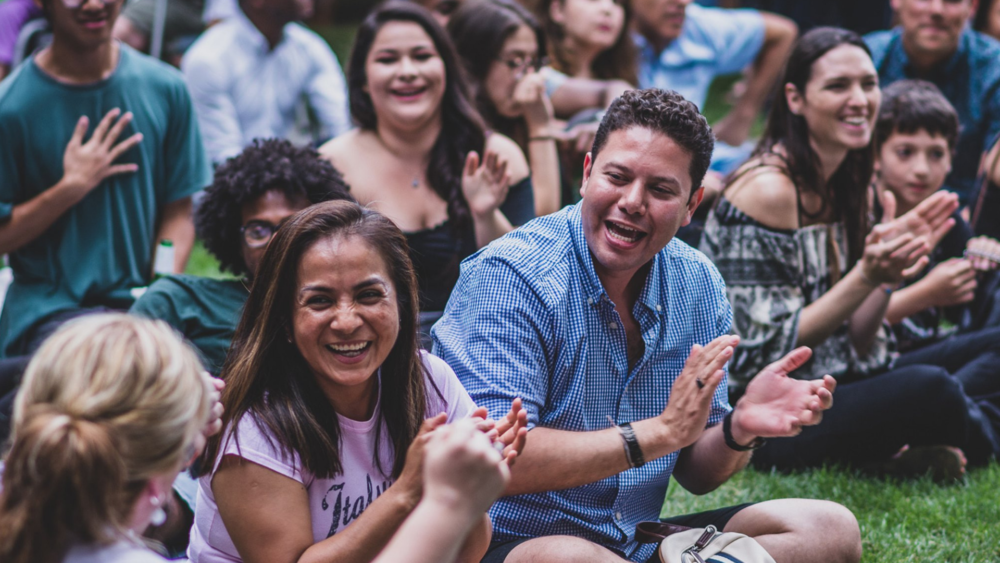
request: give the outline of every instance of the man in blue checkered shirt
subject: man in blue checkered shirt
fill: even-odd
[[[483,562],[611,562],[656,560],[655,545],[635,542],[636,524],[657,518],[671,474],[692,493],[710,492],[747,464],[750,449],[764,438],[794,435],[802,425],[815,424],[832,402],[833,380],[797,381],[786,375],[808,359],[811,351],[802,347],[756,376],[733,411],[728,405],[725,366],[739,338],[729,335],[732,316],[719,271],[701,254],[672,237],[687,222],[702,199],[701,183],[712,153],[712,132],[693,104],[671,91],[644,90],[625,93],[607,112],[585,163],[581,203],[530,223],[494,243],[466,261],[444,315],[432,332],[435,352],[453,367],[475,401],[496,417],[506,416],[511,401],[520,397],[527,415],[527,444],[513,469],[508,494],[489,512],[494,524],[493,542]],[[779,561],[858,561],[861,549],[858,524],[847,508],[825,501],[776,500],[674,518],[674,524],[742,532],[754,537]]]

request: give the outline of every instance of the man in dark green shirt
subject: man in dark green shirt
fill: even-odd
[[[235,275],[240,279],[211,279],[185,275],[169,276],[157,281],[131,308],[132,313],[163,320],[175,327],[199,350],[207,368],[215,375],[220,374],[257,266],[274,232],[288,217],[314,203],[338,199],[352,199],[340,173],[313,150],[295,147],[286,140],[259,140],[217,169],[213,184],[206,190],[195,218],[197,230],[207,249],[219,260],[221,268]]]
[[[14,276],[0,318],[0,357],[29,355],[60,320],[93,310],[126,309],[132,303],[131,288],[147,285],[152,272],[153,250],[161,239],[172,240],[176,251],[174,271],[183,271],[194,238],[190,196],[208,184],[211,178],[188,92],[178,71],[112,40],[111,29],[124,0],[44,0],[43,7],[53,27],[53,43],[0,82],[0,253],[8,253]]]

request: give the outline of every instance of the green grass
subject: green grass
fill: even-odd
[[[187,274],[217,279],[234,277],[227,272],[220,271],[218,262],[205,248],[201,241],[197,240],[192,250],[185,272]]]
[[[934,484],[928,479],[899,482],[866,477],[842,469],[823,469],[789,475],[763,473],[752,470],[743,471],[715,492],[700,497],[689,494],[674,482],[670,488],[662,510],[664,516],[688,513],[742,503],[792,497],[833,500],[853,510],[860,524],[864,553],[862,561],[870,563],[928,562],[983,563],[1000,561],[1000,465],[995,463],[986,468],[971,471],[963,483],[947,486]]]

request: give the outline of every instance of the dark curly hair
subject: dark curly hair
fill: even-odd
[[[695,105],[675,91],[655,89],[629,90],[614,101],[607,111],[598,128],[591,151],[592,163],[606,143],[611,133],[635,126],[644,127],[663,134],[671,139],[691,155],[689,171],[692,182],[692,195],[701,184],[709,167],[714,147],[714,136],[708,122]]]
[[[377,116],[370,96],[366,90],[368,82],[365,63],[379,30],[387,23],[396,21],[416,23],[430,37],[445,67],[445,89],[441,104],[441,130],[431,150],[426,173],[428,182],[438,196],[446,202],[449,220],[459,228],[471,224],[472,218],[461,188],[462,172],[468,152],[473,151],[483,154],[486,141],[485,125],[470,100],[469,89],[454,46],[442,27],[426,9],[416,4],[391,1],[376,8],[358,28],[347,72],[351,116],[362,130],[376,130]]]
[[[241,154],[229,159],[216,169],[212,185],[206,188],[203,198],[197,208],[194,219],[197,232],[207,250],[219,260],[221,269],[240,275],[249,275],[242,253],[242,207],[272,190],[280,190],[291,200],[303,198],[312,203],[334,200],[354,200],[340,172],[311,148],[300,148],[283,139],[256,139]]]

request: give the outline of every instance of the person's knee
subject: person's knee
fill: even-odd
[[[923,417],[927,417],[935,412],[942,416],[955,412],[963,412],[966,408],[965,394],[960,383],[944,369],[936,366],[919,365],[908,368],[909,373],[905,384],[912,396],[910,400],[903,402]],[[907,393],[905,389],[900,389],[901,393]]]
[[[838,540],[832,546],[831,556],[836,553],[836,557],[831,557],[828,561],[841,561],[847,563],[856,563],[861,560],[862,550],[862,544],[859,524],[854,514],[844,506],[830,501],[815,501],[814,513],[810,519],[811,529],[809,534],[816,534],[807,537],[818,537],[825,535]]]
[[[846,563],[857,563],[861,556],[861,540],[859,524],[851,511],[838,503],[820,500],[794,499],[782,499],[758,503],[737,513],[726,526],[725,531],[742,533],[754,538],[778,561],[789,559],[801,562]]]
[[[548,536],[534,539],[523,543],[514,549],[505,559],[505,563],[514,563],[540,561],[548,563],[621,563],[625,560],[609,550],[599,545],[581,538],[569,536]]]

